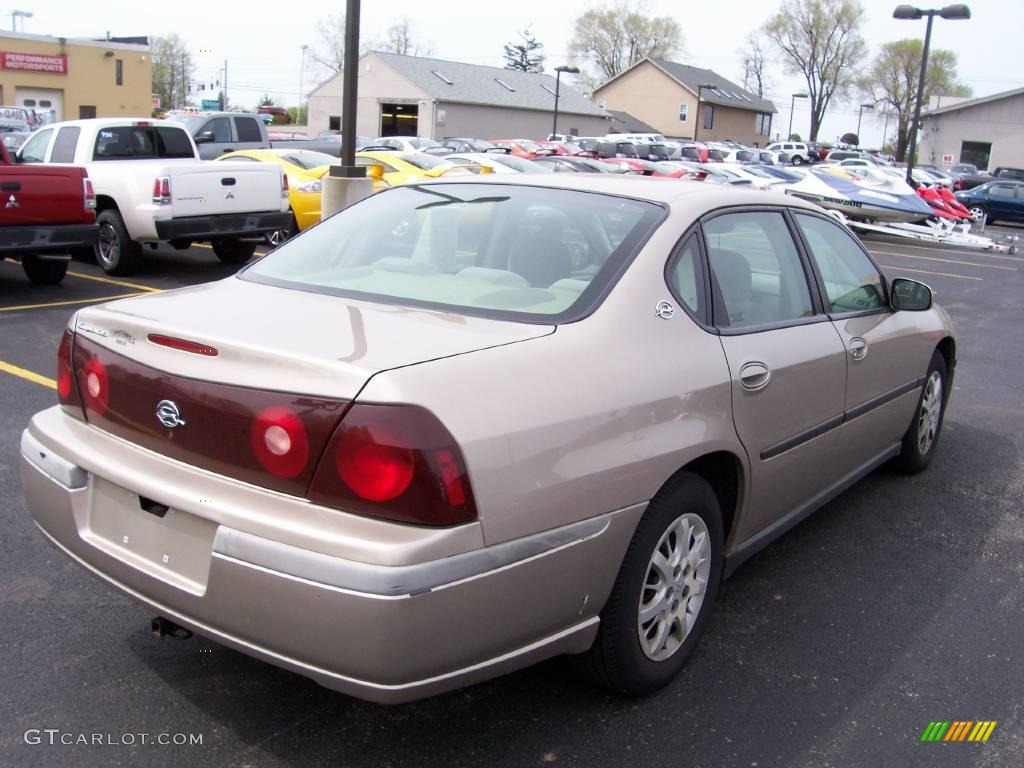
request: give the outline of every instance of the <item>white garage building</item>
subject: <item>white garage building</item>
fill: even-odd
[[[942,96],[938,104],[922,114],[921,161],[941,167],[961,163],[971,163],[983,169],[1001,166],[1024,167],[1024,87],[975,99],[953,99]]]

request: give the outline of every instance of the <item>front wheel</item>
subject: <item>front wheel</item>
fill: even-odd
[[[898,458],[899,465],[906,473],[916,473],[925,469],[933,457],[940,434],[948,395],[947,384],[947,369],[945,358],[937,350],[933,355],[928,370],[923,388],[913,420],[903,438],[901,452]]]
[[[68,265],[67,260],[57,260],[43,259],[33,255],[25,255],[21,261],[23,270],[30,281],[36,285],[56,285],[62,281],[67,271]]]
[[[804,163],[804,159],[802,157],[798,156],[794,156],[792,159],[792,164],[795,165],[801,165]]]
[[[226,239],[213,242],[212,246],[215,253],[220,260],[226,264],[242,264],[248,261],[254,254],[256,247],[256,243],[252,242],[246,242],[236,239]]]
[[[981,223],[988,220],[988,211],[984,206],[978,205],[973,205],[968,208],[972,220],[977,223]]]
[[[714,601],[722,575],[723,531],[720,507],[712,487],[700,477],[686,472],[679,474],[654,497],[637,527],[609,598],[602,612],[599,632],[592,648],[574,659],[581,672],[598,683],[627,695],[644,695],[656,691],[672,681],[696,647]]]

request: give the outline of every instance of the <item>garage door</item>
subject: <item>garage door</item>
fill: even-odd
[[[64,117],[64,97],[63,90],[59,89],[29,88],[16,87],[15,92],[16,99],[15,104],[27,108],[35,121],[33,128],[46,124],[62,121]]]

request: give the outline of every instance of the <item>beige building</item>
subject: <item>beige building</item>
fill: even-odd
[[[777,110],[772,103],[744,89],[712,71],[680,64],[663,59],[649,58],[639,62],[597,88],[593,95],[599,106],[608,110],[623,111],[652,126],[668,138],[695,140],[731,140],[750,145],[764,146],[770,142],[772,119]]]
[[[982,169],[989,169],[1001,166],[1024,167],[1024,87],[976,99],[951,99],[943,96],[936,106],[922,114],[922,129],[920,141],[920,162],[933,164],[941,168],[960,163],[971,163]]]
[[[554,76],[450,61],[380,52],[369,52],[360,57],[357,108],[357,135],[370,137],[406,135],[437,139],[448,137],[469,137],[487,139],[544,139],[552,131],[556,81]],[[610,116],[573,88],[562,77],[559,87],[558,132],[583,136],[604,136],[610,130]],[[340,129],[342,99],[342,75],[338,74],[315,89],[308,98],[309,134]]]
[[[108,40],[73,39],[0,31],[0,106],[25,108],[33,124],[90,117],[127,116],[148,116],[152,111],[152,67],[149,44],[142,38],[124,38]],[[3,117],[9,122],[21,112],[9,109]]]

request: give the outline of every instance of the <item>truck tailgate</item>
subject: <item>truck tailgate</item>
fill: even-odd
[[[170,167],[174,217],[200,216],[233,213],[282,210],[282,172],[279,166],[267,163],[218,161],[202,163],[181,168]]]
[[[79,167],[56,165],[0,166],[0,226],[27,226],[43,224],[67,224],[90,223],[94,220],[92,212],[85,209],[84,200],[83,170]]]

